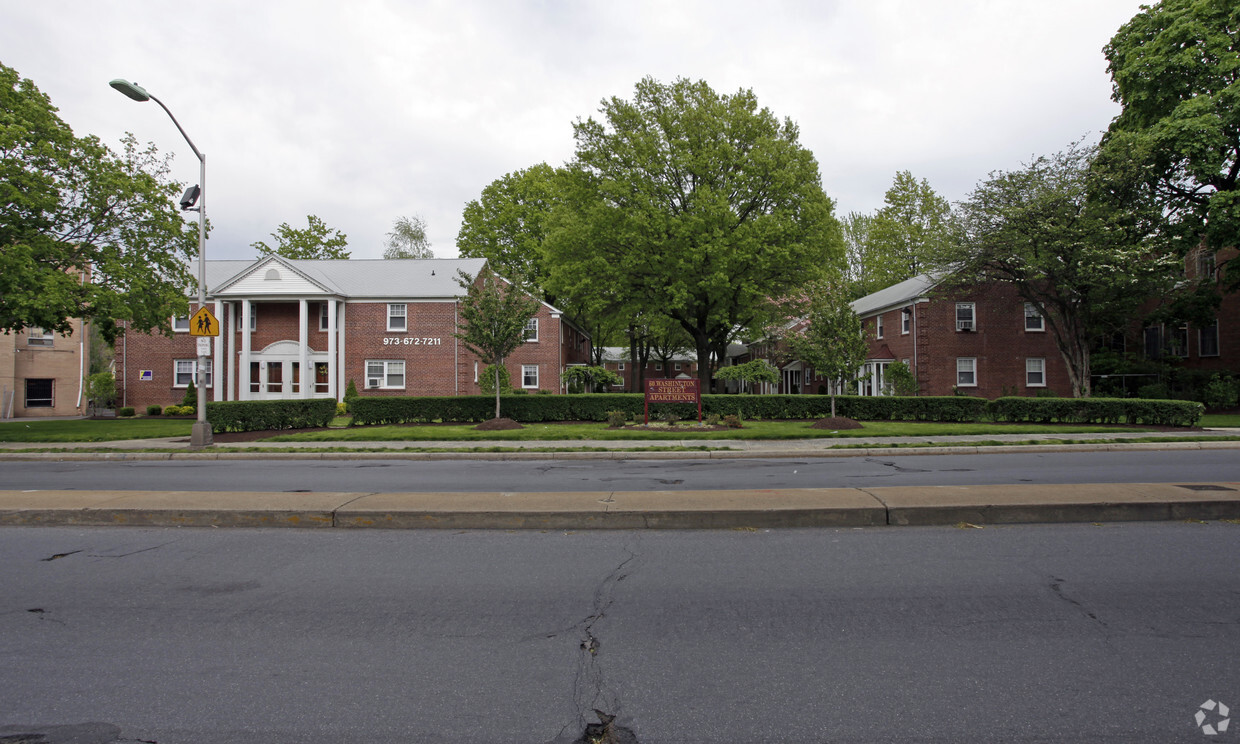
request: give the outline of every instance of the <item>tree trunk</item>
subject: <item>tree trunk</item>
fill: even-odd
[[[494,418],[500,418],[500,385],[499,362],[495,362],[493,369],[495,392],[495,413]]]
[[[835,395],[833,392],[830,396],[831,408],[831,417],[834,418],[836,417],[836,404]]]

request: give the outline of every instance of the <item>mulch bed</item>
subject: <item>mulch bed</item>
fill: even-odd
[[[511,419],[502,417],[492,419],[481,423],[474,427],[475,430],[484,431],[498,431],[522,429],[526,427]]]
[[[863,428],[862,424],[850,418],[837,416],[820,419],[809,427],[813,429],[832,430],[846,430]]]

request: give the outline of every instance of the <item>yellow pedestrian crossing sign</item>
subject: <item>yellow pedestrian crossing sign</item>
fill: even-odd
[[[190,332],[192,336],[218,336],[220,332],[219,323],[207,307],[202,307],[190,318]]]

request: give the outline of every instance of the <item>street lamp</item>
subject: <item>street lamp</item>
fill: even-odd
[[[200,310],[206,307],[205,246],[205,207],[206,197],[205,174],[205,156],[197,148],[168,108],[157,98],[137,84],[121,79],[113,79],[109,85],[134,101],[142,102],[153,100],[166,112],[200,161],[200,189],[197,208],[193,207],[193,200],[188,198],[182,200],[182,209],[186,211],[197,211],[199,215],[198,256],[198,303]],[[213,441],[212,427],[206,418],[206,371],[207,357],[199,347],[196,372],[197,394],[197,419],[192,428],[191,437],[191,447],[201,447],[211,445]]]

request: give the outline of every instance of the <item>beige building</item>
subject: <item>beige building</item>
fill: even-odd
[[[43,416],[68,416],[85,414],[87,405],[84,388],[84,379],[88,371],[89,343],[83,321],[73,320],[72,335],[56,335],[38,328],[29,328],[24,331],[0,335],[0,419]]]

